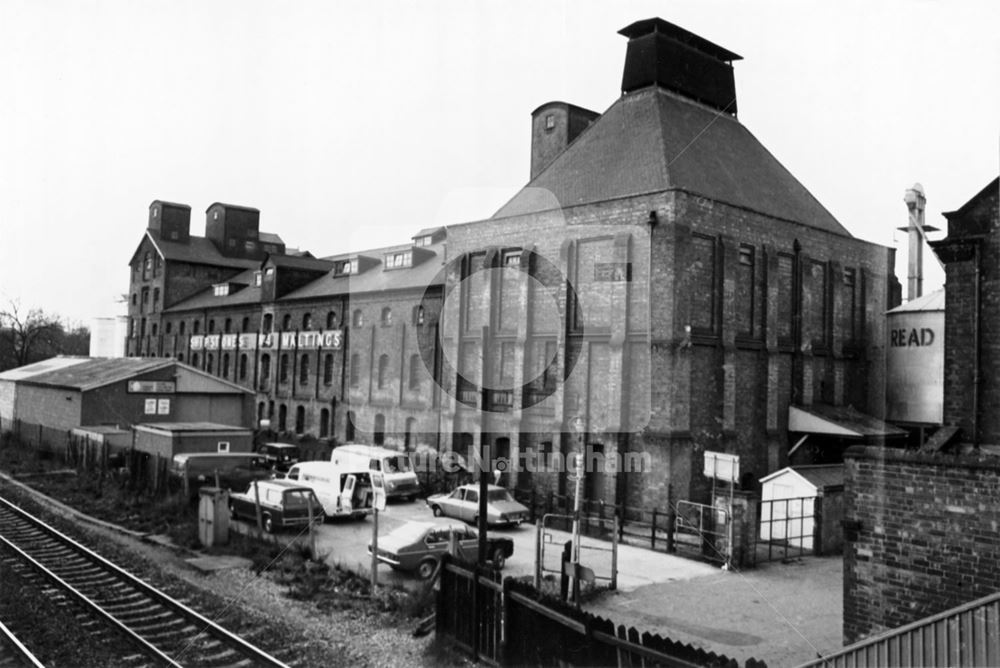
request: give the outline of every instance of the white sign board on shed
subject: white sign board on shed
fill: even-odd
[[[704,456],[704,476],[735,483],[739,477],[739,456],[730,454],[710,451],[705,451]]]

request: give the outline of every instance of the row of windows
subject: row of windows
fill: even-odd
[[[418,306],[412,308],[412,323],[417,326],[423,326],[425,322],[425,312],[423,306]],[[387,327],[393,324],[392,308],[386,307],[381,310],[380,324]],[[326,329],[334,329],[339,325],[336,311],[329,311],[325,320]],[[359,328],[364,325],[364,315],[362,309],[356,309],[352,317],[352,327]],[[273,314],[268,313],[263,315],[262,331],[266,333],[273,330]],[[305,313],[301,320],[301,330],[311,330],[313,325],[311,313]],[[282,326],[281,331],[290,331],[292,327],[292,318],[291,314],[285,314],[282,319]],[[233,318],[225,318],[222,325],[222,333],[233,333]],[[243,317],[240,332],[250,332],[250,317]],[[211,334],[216,332],[216,319],[208,319],[207,324],[207,333]],[[193,320],[192,325],[192,333],[196,335],[201,333],[201,320]],[[167,321],[164,325],[164,333],[173,334],[173,321]],[[186,321],[179,321],[178,326],[178,334],[186,335]],[[136,337],[136,322],[134,318],[130,324],[130,337]],[[145,325],[143,320],[140,336],[145,336]],[[152,333],[155,337],[157,332],[154,324]],[[154,299],[158,299],[158,289],[157,294]]]
[[[213,353],[205,353],[204,362],[204,370],[209,373],[216,374],[225,379],[230,379],[232,357],[230,353],[223,353],[218,357]],[[422,360],[419,354],[412,354],[409,359],[409,389],[416,389],[420,387]],[[382,354],[378,360],[376,379],[378,389],[386,388],[389,382],[390,360],[388,354]],[[296,382],[300,385],[308,385],[312,367],[311,358],[307,353],[299,357]],[[271,355],[263,354],[260,360],[259,381],[260,389],[265,390],[269,387],[271,379]],[[278,359],[277,375],[279,384],[287,384],[291,379],[291,356],[283,353]],[[325,354],[322,359],[321,370],[323,384],[329,386],[334,383],[334,354]],[[351,356],[349,376],[351,387],[358,387],[360,383],[362,361],[360,356],[356,353]],[[248,354],[240,354],[235,372],[234,380],[244,381],[248,380]],[[202,359],[198,353],[192,353],[190,359],[191,366],[199,367]],[[178,361],[184,362],[183,354],[179,353],[177,357]]]

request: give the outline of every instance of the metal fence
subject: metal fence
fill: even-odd
[[[541,596],[531,585],[508,578],[500,584],[496,573],[461,566],[445,556],[436,616],[437,633],[461,646],[474,657],[491,665],[510,666],[538,665],[581,666],[666,666],[682,668],[740,668],[736,660],[657,635],[639,631],[587,613],[562,602]],[[767,668],[763,662],[751,658],[742,665],[746,668]]]
[[[1000,592],[990,595],[844,648],[831,655],[804,664],[799,668],[875,668],[885,666],[904,668],[960,666],[983,668],[1000,666]]]

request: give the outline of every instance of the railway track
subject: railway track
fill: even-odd
[[[0,497],[0,570],[11,568],[44,580],[46,595],[71,600],[86,610],[89,618],[118,633],[128,644],[123,644],[122,665],[133,666],[156,665],[215,668],[227,666],[286,666],[281,661],[219,626],[179,601],[152,587],[74,540]],[[67,640],[85,643],[91,631],[80,632],[76,629],[67,629]],[[13,652],[5,642],[0,657]],[[13,663],[9,665],[33,665]]]

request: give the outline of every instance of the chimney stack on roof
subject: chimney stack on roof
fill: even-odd
[[[732,61],[741,60],[740,56],[680,27],[658,18],[634,22],[618,32],[629,39],[621,89],[626,94],[654,84],[734,116],[737,110]]]

